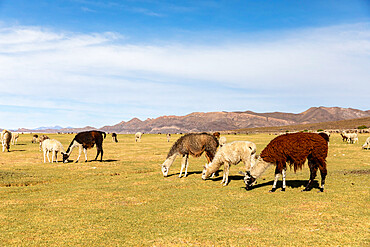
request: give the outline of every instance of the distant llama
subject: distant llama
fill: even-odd
[[[30,142],[35,143],[37,142],[38,135],[36,134],[35,133],[32,137],[32,141]]]
[[[4,153],[5,149],[9,152],[10,152],[10,146],[12,137],[12,133],[9,131],[5,129],[1,132],[1,136],[2,146],[3,147],[2,150]]]
[[[12,145],[16,145],[19,137],[19,133],[15,133],[17,132],[13,133],[12,134],[12,140],[11,141]]]
[[[111,136],[112,134],[112,141],[116,143],[118,142],[117,135],[116,133],[112,133]]]
[[[135,135],[135,142],[141,142],[141,138],[143,134],[142,132],[137,132]]]
[[[46,135],[40,135],[39,138],[39,149],[41,152],[42,148],[42,142],[47,139],[51,139]]]
[[[283,176],[283,184],[282,191],[285,191],[286,185],[285,179],[286,173],[286,163],[294,167],[294,172],[298,169],[302,169],[306,159],[308,159],[308,165],[311,173],[309,181],[304,190],[304,191],[308,191],[312,189],[312,185],[318,169],[320,170],[321,176],[321,184],[320,191],[323,192],[324,190],[325,179],[327,174],[326,163],[326,159],[328,151],[328,145],[329,137],[324,133],[295,133],[291,134],[287,134],[276,137],[270,142],[262,152],[260,156],[251,170],[246,172],[244,179],[247,189],[251,188],[257,178],[260,177],[267,168],[272,165],[276,166],[275,173],[275,178],[272,189],[269,192],[275,192],[277,181],[281,173]]]
[[[185,135],[181,137],[174,143],[169,152],[166,159],[162,165],[162,172],[165,177],[168,176],[169,169],[178,154],[183,156],[181,164],[181,168],[179,176],[180,178],[184,169],[185,169],[184,177],[188,176],[187,175],[188,165],[188,161],[189,155],[196,157],[200,157],[204,151],[209,164],[213,159],[219,145],[218,141],[216,137],[210,134],[206,133],[190,133]]]

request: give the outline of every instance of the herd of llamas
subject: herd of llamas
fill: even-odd
[[[226,136],[220,136],[219,131],[212,134],[206,133],[189,133],[182,136],[174,142],[167,155],[167,157],[161,166],[161,170],[164,177],[168,176],[169,170],[175,159],[178,155],[182,156],[181,165],[179,176],[181,178],[184,171],[184,177],[188,175],[189,156],[199,157],[204,153],[207,160],[202,173],[202,179],[206,180],[207,178],[216,176],[223,164],[223,178],[221,182],[223,186],[227,186],[229,179],[229,171],[231,165],[236,165],[243,162],[245,171],[238,172],[244,176],[244,180],[247,190],[252,189],[257,180],[266,170],[269,166],[275,166],[275,178],[270,192],[276,191],[277,182],[281,174],[283,179],[282,192],[286,190],[286,176],[287,164],[295,170],[302,169],[307,159],[310,172],[310,176],[307,185],[303,191],[307,191],[311,190],[318,170],[320,171],[321,181],[320,192],[324,191],[325,178],[327,174],[326,162],[330,132],[310,133],[305,133],[301,132],[281,134],[269,142],[258,156],[255,143],[248,141],[237,141],[226,143]],[[43,151],[43,159],[45,164],[47,158],[48,162],[57,162],[57,156],[59,152],[62,156],[62,161],[65,163],[69,162],[69,158],[74,148],[79,147],[79,152],[78,157],[75,162],[78,162],[83,150],[87,162],[87,150],[96,146],[97,152],[95,159],[96,162],[100,154],[100,161],[103,161],[103,141],[106,137],[106,133],[98,130],[79,132],[71,142],[66,151],[61,143],[55,139],[51,139],[45,135],[33,135],[32,139],[32,143],[39,143],[40,147],[40,151]],[[1,139],[4,153],[6,149],[9,153],[11,144],[16,145],[19,137],[19,133],[12,133],[6,129],[1,132]],[[358,137],[357,133],[348,133],[344,131],[340,133],[343,141],[352,144],[358,142]],[[135,135],[135,142],[141,142],[143,133],[137,132]],[[368,137],[362,147],[364,149],[370,149],[370,137]],[[112,141],[117,143],[118,141],[116,133],[112,133]],[[167,142],[170,142],[171,134],[166,134]],[[52,155],[51,161],[49,155],[50,151]]]

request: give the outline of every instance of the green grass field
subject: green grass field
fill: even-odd
[[[181,158],[177,158],[170,170],[169,177],[163,177],[160,168],[172,144],[179,136],[173,135],[169,144],[165,135],[143,135],[141,143],[134,143],[134,135],[118,135],[119,143],[113,143],[109,134],[104,142],[104,162],[56,163],[44,163],[38,144],[31,144],[31,134],[20,135],[18,145],[11,146],[11,153],[0,153],[0,246],[213,246],[369,246],[369,218],[370,150],[362,150],[361,146],[368,135],[359,135],[359,144],[343,144],[339,135],[332,136],[329,147],[328,161],[328,174],[324,193],[318,193],[317,187],[309,192],[301,192],[309,177],[309,170],[306,164],[303,170],[296,173],[292,170],[287,170],[287,191],[270,193],[274,169],[270,168],[258,181],[256,188],[247,192],[241,175],[237,171],[244,169],[242,164],[231,168],[229,186],[221,186],[222,172],[218,178],[202,181],[201,176],[202,168],[206,161],[205,157],[189,158],[189,174],[187,178],[178,178]],[[245,140],[256,142],[259,153],[275,136],[264,134],[252,135],[226,135],[228,141]],[[74,135],[55,135],[48,136],[59,140],[67,148]],[[96,156],[96,148],[88,150],[89,161]],[[70,157],[75,160],[78,154],[77,148]]]

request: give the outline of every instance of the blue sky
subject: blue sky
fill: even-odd
[[[185,115],[192,112],[229,111],[239,111],[250,110],[258,112],[284,111],[299,113],[313,106],[336,106],[369,110],[370,46],[370,1],[160,1],[154,0],[132,1],[116,1],[74,0],[66,1],[0,0],[0,128],[14,129],[20,127],[32,128],[55,125],[81,127],[88,125],[96,127],[111,125],[137,117],[143,120],[164,115]]]

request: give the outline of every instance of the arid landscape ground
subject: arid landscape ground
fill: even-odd
[[[22,134],[17,145],[11,145],[11,152],[1,153],[0,174],[0,242],[6,246],[203,246],[369,246],[369,218],[370,150],[361,150],[361,145],[370,134],[359,134],[359,143],[352,144],[344,143],[338,133],[331,136],[327,160],[328,174],[324,193],[318,193],[318,180],[311,192],[301,192],[309,177],[307,163],[301,171],[287,170],[287,191],[281,192],[279,188],[275,193],[269,193],[272,184],[274,168],[270,169],[257,180],[258,184],[252,190],[246,191],[242,176],[237,173],[243,169],[241,164],[231,167],[229,186],[221,186],[222,172],[219,177],[203,181],[201,177],[202,168],[206,161],[205,157],[189,158],[189,175],[185,178],[178,178],[180,167],[180,157],[176,159],[167,177],[163,177],[160,168],[171,146],[180,135],[173,135],[168,143],[165,134],[144,134],[141,141],[136,143],[133,135],[118,135],[118,143],[113,143],[109,134],[104,141],[104,151],[103,162],[90,161],[96,154],[95,148],[88,151],[88,163],[44,163],[38,144],[31,143],[31,134]],[[256,143],[258,153],[276,136],[268,134],[226,135],[227,141],[246,140]],[[66,149],[75,135],[65,134],[61,135],[51,133],[50,137],[59,140]],[[78,151],[74,150],[70,159],[76,160]]]

